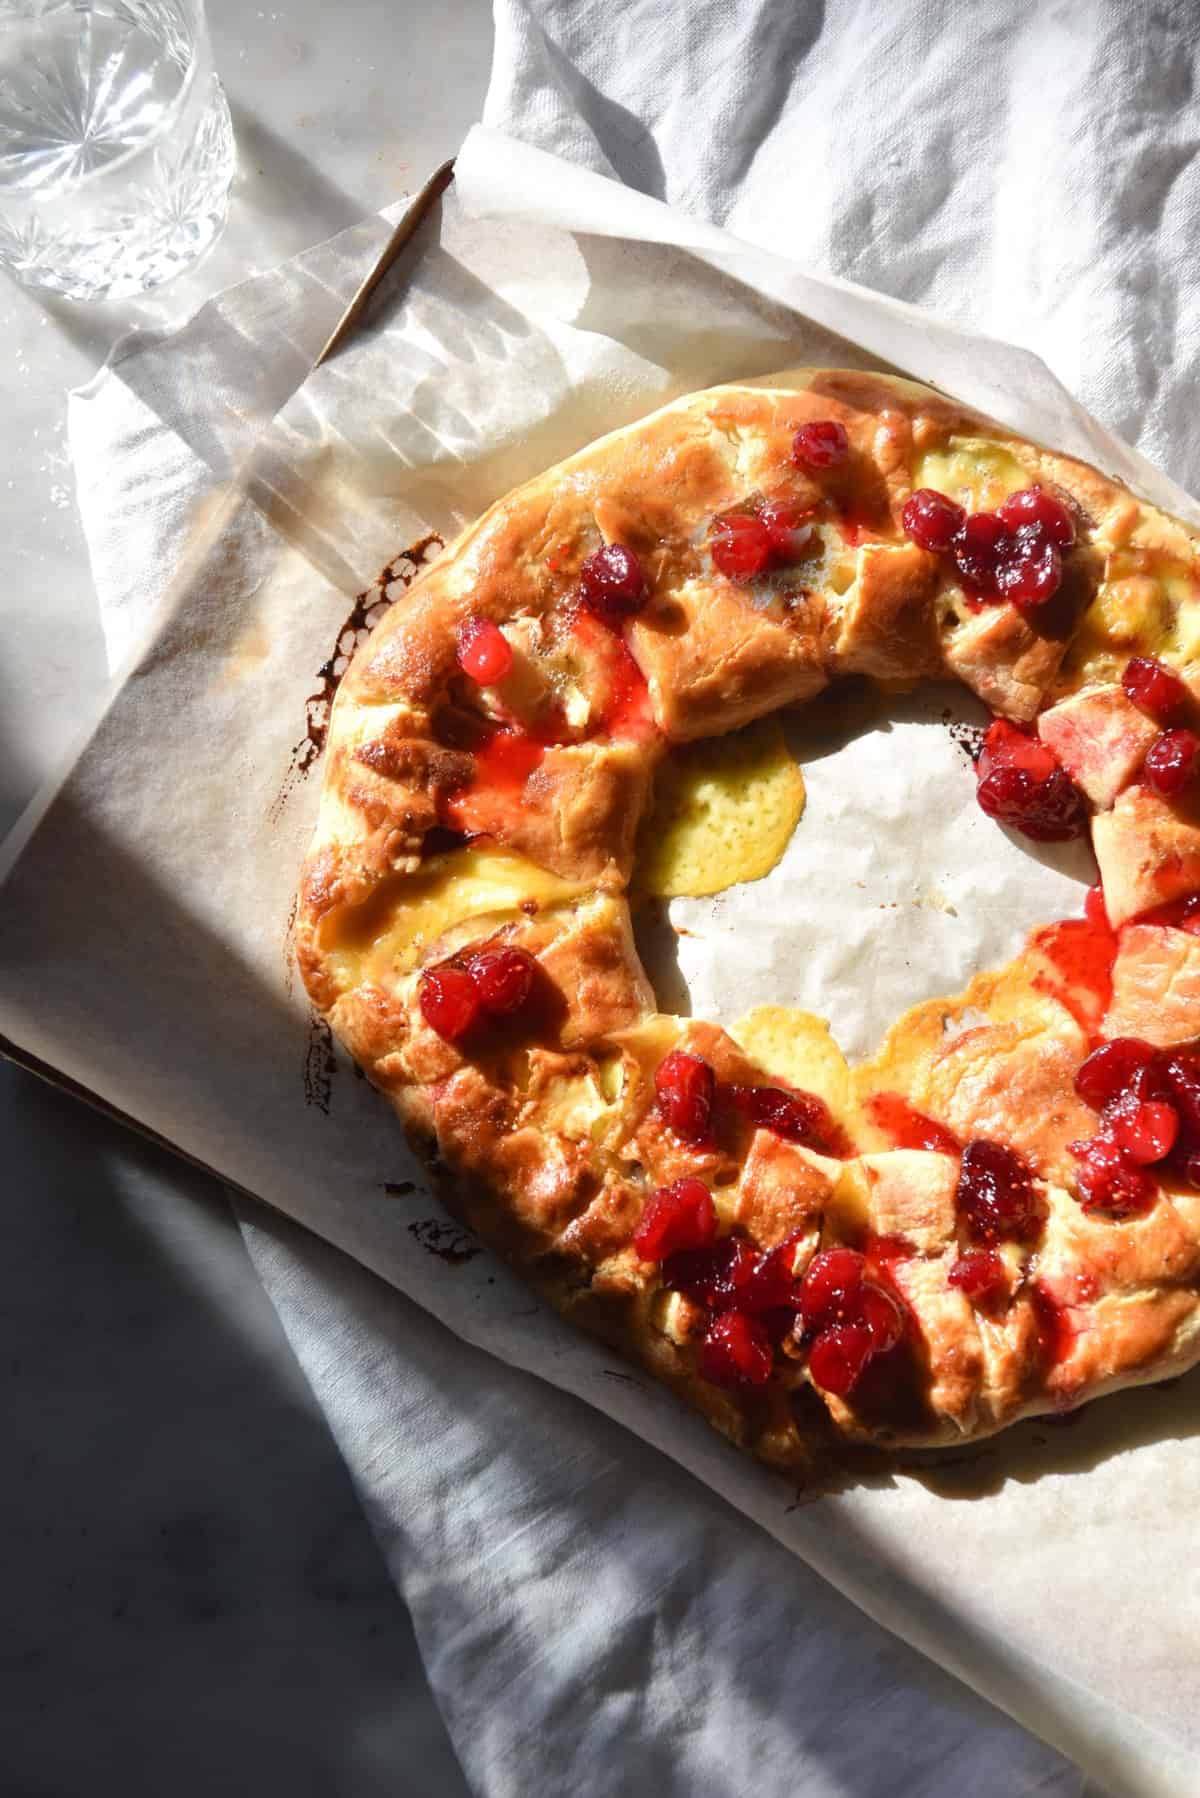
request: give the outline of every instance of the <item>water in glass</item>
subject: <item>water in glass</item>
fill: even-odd
[[[227,102],[214,71],[202,0],[0,0],[0,263],[23,283],[76,299],[118,298],[156,286],[182,270],[208,247],[223,224],[236,157]]]

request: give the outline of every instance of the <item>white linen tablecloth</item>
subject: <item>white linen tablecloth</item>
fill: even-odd
[[[487,1798],[508,1794],[825,1795],[1082,1795],[1082,1777],[1041,1744],[861,1616],[803,1566],[686,1475],[595,1413],[450,1338],[406,1300],[292,1225],[243,1209],[245,1241],[354,1475],[411,1610],[433,1686],[470,1781]],[[1200,201],[1197,35],[1188,5],[1105,5],[782,3],[777,0],[496,0],[497,51],[484,121],[702,215],[819,271],[843,275],[1036,349],[1092,410],[1191,488],[1200,487],[1200,422],[1190,402],[1200,300],[1188,263]],[[194,322],[183,348],[206,357],[188,435],[203,427],[228,465],[303,374],[320,335],[313,283],[335,304],[380,237],[371,226],[274,275],[243,284]],[[107,508],[102,446],[75,419],[73,436],[96,582],[115,646],[136,628],[137,592]],[[277,319],[280,359],[250,367],[237,346]],[[157,523],[159,552],[168,557],[183,515],[167,505]],[[125,441],[125,451],[160,458],[164,445]]]

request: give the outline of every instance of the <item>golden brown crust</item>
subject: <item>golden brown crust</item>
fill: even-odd
[[[1070,1145],[1095,1127],[1073,1078],[1097,1031],[1176,1045],[1200,1037],[1200,939],[1167,923],[1132,924],[1120,934],[1111,1002],[1063,987],[1050,948],[1037,942],[1003,974],[980,976],[962,999],[915,1008],[860,1077],[856,1143],[797,1144],[722,1101],[708,1141],[680,1141],[654,1105],[654,1071],[674,1047],[706,1059],[723,1091],[769,1080],[722,1030],[660,1015],[635,952],[625,892],[653,768],[668,744],[722,733],[854,672],[893,685],[954,673],[997,712],[1037,727],[1095,806],[1094,833],[1113,927],[1200,887],[1200,823],[1136,783],[1154,727],[1123,697],[1119,673],[1132,652],[1162,653],[1200,692],[1199,561],[1192,536],[1095,470],[1026,442],[933,391],[883,375],[806,370],[690,396],[588,448],[496,504],[419,579],[353,659],[333,709],[322,811],[300,887],[296,956],[309,992],[362,1066],[454,1174],[453,1203],[569,1316],[635,1356],[743,1447],[801,1474],[814,1466],[816,1413],[847,1435],[924,1444],[957,1441],[1186,1363],[1200,1355],[1200,1200],[1166,1186],[1144,1216],[1117,1222],[1083,1214]],[[721,1229],[765,1252],[786,1244],[797,1276],[819,1245],[858,1243],[905,1307],[904,1377],[865,1378],[849,1402],[814,1387],[799,1342],[783,1341],[766,1387],[729,1392],[700,1376],[698,1346],[711,1320],[704,1302],[673,1289],[633,1245],[650,1191],[686,1175],[711,1188]],[[899,515],[913,488],[952,479],[977,500],[1035,482],[1055,489],[1082,532],[1057,599],[1033,621],[1007,604],[976,605],[941,559],[907,541]],[[969,1241],[956,1205],[958,1159],[935,1149],[889,1149],[865,1102],[893,1087],[945,1132],[1003,1142],[1028,1159],[1045,1223],[1035,1240],[1004,1245],[1001,1303],[973,1305],[950,1277]],[[461,1048],[431,1030],[418,1002],[422,973],[482,944],[519,946],[536,959],[537,987],[519,1022]],[[809,517],[813,532],[792,562],[749,583],[728,578],[712,561],[713,521],[776,500]],[[622,630],[609,630],[576,603],[582,563],[606,542],[634,550],[647,579],[647,604]],[[476,689],[457,664],[458,633],[479,617],[502,628],[512,668],[493,688]],[[832,418],[846,429],[851,454],[838,468],[800,472],[789,457],[796,430]]]

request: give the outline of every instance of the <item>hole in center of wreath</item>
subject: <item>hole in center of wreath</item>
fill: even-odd
[[[682,780],[671,768],[657,785],[655,810],[641,840],[635,886],[669,895],[636,906],[638,946],[663,1010],[704,1017],[727,1028],[762,1004],[794,1007],[826,1017],[843,1052],[853,1061],[871,1054],[890,1025],[915,1003],[960,991],[977,971],[1004,966],[1037,926],[1079,913],[1096,868],[1087,842],[1040,846],[1003,829],[979,810],[972,756],[990,715],[963,687],[943,683],[894,697],[852,680],[721,745],[704,744],[684,752]],[[699,827],[688,833],[687,811],[699,812]]]

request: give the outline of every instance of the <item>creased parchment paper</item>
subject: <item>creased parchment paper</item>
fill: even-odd
[[[1200,1736],[1194,1699],[1199,1594],[1190,1534],[1200,1483],[1194,1424],[1197,1378],[1105,1401],[1070,1427],[1025,1425],[951,1470],[908,1469],[805,1504],[643,1381],[605,1378],[612,1358],[550,1317],[486,1254],[456,1263],[426,1250],[442,1223],[389,1110],[342,1062],[331,1070],[288,971],[285,933],[296,873],[312,820],[321,768],[302,774],[307,702],[353,603],[397,550],[437,531],[447,538],[501,492],[595,436],[694,386],[807,363],[889,366],[938,383],[1030,434],[1092,459],[1195,520],[1195,505],[1086,416],[1030,355],[960,333],[856,289],[822,280],[539,153],[477,130],[460,157],[456,190],[424,231],[378,325],[304,385],[243,468],[193,519],[153,630],[81,760],[20,830],[0,902],[0,1030],[372,1268],[468,1340],[587,1399],[685,1464],[862,1606],[1118,1792],[1195,1794]],[[729,1022],[765,999],[822,1011],[852,1055],[866,1051],[899,1010],[1009,956],[1032,924],[1079,909],[1085,858],[1028,854],[977,814],[968,764],[945,721],[978,715],[950,690],[924,693],[883,710],[873,728],[790,726],[809,781],[810,806],[781,865],[766,882],[674,906],[679,963],[696,1011]],[[228,441],[211,447],[215,475],[231,456]]]

